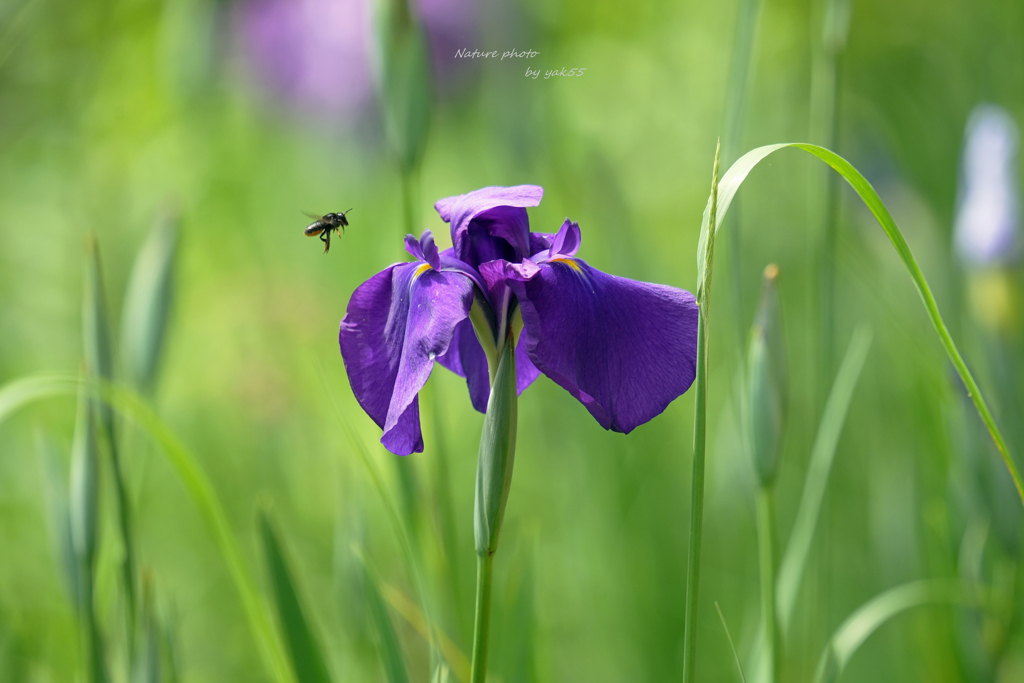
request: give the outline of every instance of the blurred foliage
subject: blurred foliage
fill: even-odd
[[[402,462],[414,472],[412,560],[396,532],[400,471],[350,393],[335,337],[351,290],[403,254],[402,180],[388,151],[379,103],[344,112],[306,106],[265,85],[240,48],[239,17],[251,3],[207,0],[0,0],[0,384],[40,371],[77,375],[83,358],[81,305],[86,234],[95,233],[102,254],[109,321],[134,319],[121,307],[137,253],[169,202],[179,218],[173,300],[152,400],[159,415],[201,460],[271,615],[274,597],[255,513],[270,502],[307,618],[315,626],[332,680],[386,680],[372,626],[388,617],[412,681],[455,680],[458,666],[435,663],[420,618],[436,622],[435,640],[467,655],[473,590],[473,481],[482,417],[470,408],[464,381],[439,368],[421,399],[427,451]],[[546,199],[529,213],[534,230],[553,231],[567,215],[583,228],[582,258],[608,272],[695,290],[695,250],[715,140],[720,135],[738,3],[580,0],[438,3],[418,2],[432,49],[442,47],[434,4],[465,11],[476,23],[454,47],[538,51],[532,60],[476,60],[455,70],[449,53],[434,54],[437,88],[415,215],[447,246],[447,231],[430,206],[435,199],[492,184],[540,183]],[[956,383],[905,270],[872,217],[844,187],[836,239],[836,348],[844,349],[858,324],[871,324],[875,344],[849,409],[787,641],[781,680],[810,680],[829,635],[871,597],[911,580],[973,577],[990,590],[982,608],[926,607],[902,614],[845,665],[842,681],[1013,681],[1024,676],[1019,509],[1001,503],[996,457]],[[680,673],[693,399],[687,394],[629,437],[606,432],[562,389],[543,377],[519,399],[518,455],[494,583],[492,671],[502,681],[664,681]],[[973,105],[990,100],[1024,123],[1024,6],[1018,1],[855,0],[842,67],[838,147],[872,182],[900,224],[1019,459],[1024,450],[1018,403],[1022,359],[1020,318],[996,340],[979,329],[949,245],[964,124]],[[135,561],[153,576],[143,649],[162,639],[164,681],[271,681],[217,545],[175,469],[141,430],[124,420],[118,442],[132,516]],[[77,409],[73,397],[39,402],[0,424],[0,681],[68,681],[82,674],[78,618],[51,523],[54,487],[66,482]],[[808,219],[815,160],[786,151],[752,174],[736,201],[743,207],[741,300],[755,302],[764,265],[780,265],[791,398],[776,482],[777,532],[783,545],[791,531],[823,405],[816,362],[815,224]],[[733,281],[720,278],[710,360],[707,493],[697,679],[736,680],[734,657],[714,610],[718,600],[744,662],[757,638],[759,611],[753,472],[744,449],[738,394],[743,351],[726,331]],[[740,147],[808,138],[811,56],[821,36],[822,2],[763,2]],[[109,458],[100,460],[95,612],[113,655],[122,655],[120,579],[124,554]],[[351,208],[351,226],[328,256],[302,234],[301,212]],[[368,607],[365,568],[350,556],[359,545],[388,586]],[[524,79],[525,67],[586,69],[579,78]],[[355,26],[373,30],[363,0],[335,0],[358,9]],[[47,434],[47,466],[36,455],[35,426]],[[1011,269],[1005,283],[1020,292],[1022,274]]]

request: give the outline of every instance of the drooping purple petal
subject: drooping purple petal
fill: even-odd
[[[537,368],[581,401],[604,428],[626,433],[656,416],[691,386],[695,375],[698,311],[694,295],[679,289],[609,275],[595,269],[580,259],[564,257],[540,264],[536,271],[522,266],[510,268],[508,282],[518,298],[525,324],[521,344]]]
[[[449,347],[447,353],[437,359],[443,366],[467,380],[467,384],[473,408],[482,413],[486,412],[490,388],[488,369],[486,356],[476,336],[468,317],[457,325],[452,342]]]
[[[473,299],[473,282],[461,273],[437,271],[424,262],[394,264],[359,286],[353,294],[340,327],[339,344],[352,389],[359,403],[367,413],[384,431],[381,441],[392,453],[402,455],[423,451],[423,444],[419,423],[417,394],[429,377],[435,358],[446,354],[458,324],[467,318]]]
[[[451,224],[452,241],[456,257],[473,266],[492,260],[501,259],[516,262],[531,254],[531,243],[528,218],[525,208],[539,205],[543,194],[543,188],[531,184],[509,187],[487,187],[462,195],[442,199],[434,204],[442,219]]]

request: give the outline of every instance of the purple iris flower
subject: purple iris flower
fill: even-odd
[[[694,295],[676,288],[640,282],[603,273],[576,256],[582,242],[578,224],[567,219],[556,234],[530,233],[526,207],[538,206],[544,189],[524,184],[516,187],[490,187],[437,201],[435,208],[451,228],[453,247],[440,253],[430,231],[406,238],[406,249],[416,260],[392,265],[355,289],[339,329],[341,351],[354,394],[366,413],[383,429],[382,443],[395,455],[423,451],[417,397],[436,361],[466,379],[473,407],[485,413],[490,389],[489,358],[509,338],[516,344],[517,392],[522,393],[542,372],[579,400],[605,429],[626,433],[657,416],[692,384],[695,376],[698,310]]]

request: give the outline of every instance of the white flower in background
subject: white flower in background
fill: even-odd
[[[987,266],[1004,264],[1015,259],[1020,245],[1018,236],[1020,205],[1017,169],[1018,128],[1014,120],[1003,108],[987,103],[975,107],[968,120],[961,169],[961,184],[954,230],[955,248],[962,261],[969,266]]]

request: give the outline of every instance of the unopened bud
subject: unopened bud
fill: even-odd
[[[745,390],[745,418],[749,447],[760,484],[766,486],[774,479],[785,426],[788,396],[785,344],[777,286],[778,268],[772,263],[764,271],[762,294],[757,315],[750,333],[747,352],[747,372]]]

